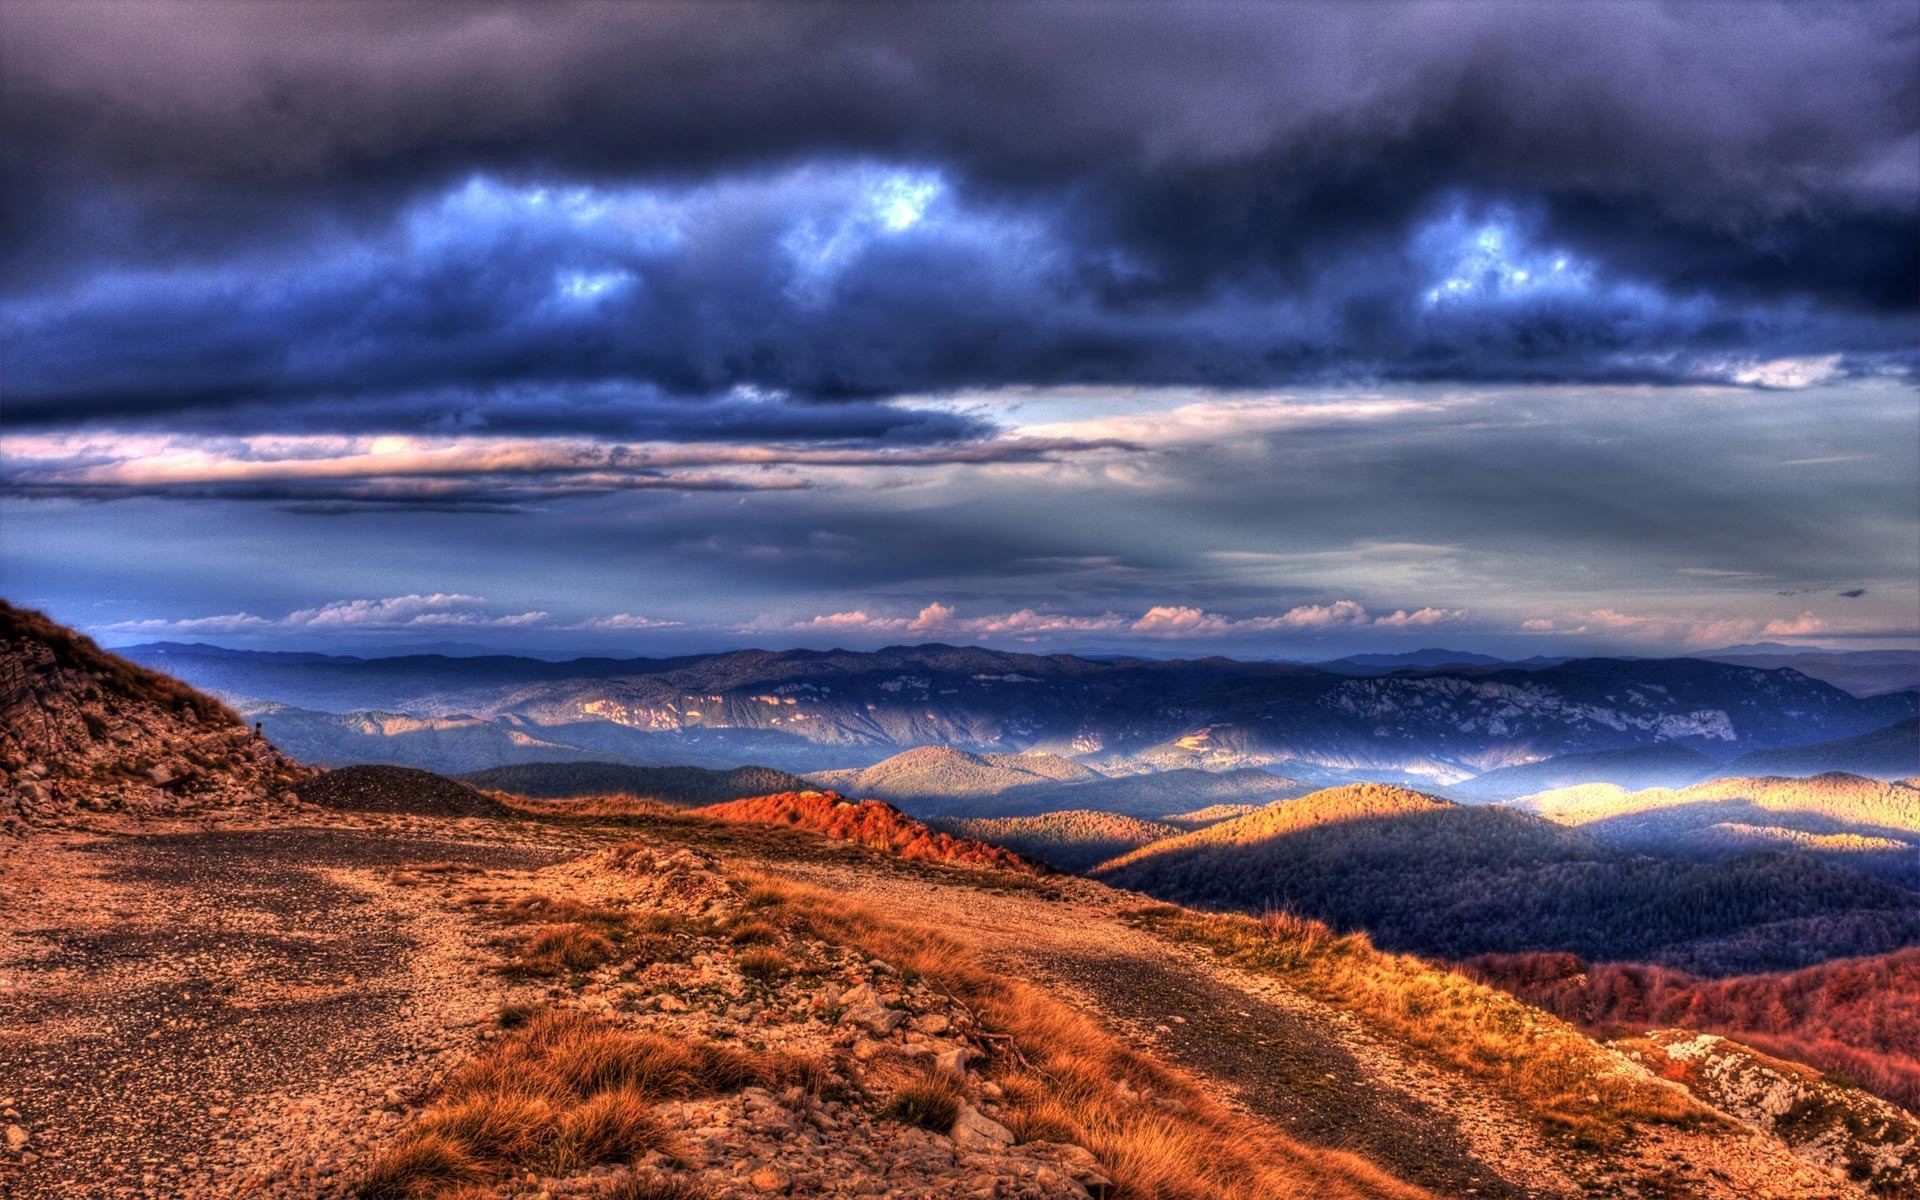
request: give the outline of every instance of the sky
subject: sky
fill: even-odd
[[[1920,19],[1911,4],[817,4],[149,4],[0,5],[0,592],[117,644],[162,640],[374,654],[437,645],[552,654],[949,642],[1056,651],[1308,659],[1438,645],[1502,654],[1681,653],[1758,640],[1862,649],[1920,645]]]

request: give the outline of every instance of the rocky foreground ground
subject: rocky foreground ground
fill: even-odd
[[[21,1197],[609,1196],[613,1197],[1234,1195],[1232,1162],[1201,1192],[1154,1187],[1153,1165],[1042,1104],[1032,1089],[1051,1078],[1040,1025],[1017,1034],[921,960],[923,944],[964,945],[970,972],[1014,979],[1113,1037],[1101,1111],[1224,1137],[1311,1181],[1310,1195],[1827,1197],[1913,1194],[1911,1121],[1882,1129],[1872,1172],[1829,1143],[1796,1155],[1765,1113],[1723,1094],[1721,1112],[1645,1127],[1611,1146],[1582,1145],[1479,1077],[1339,1006],[1164,933],[1134,898],[1084,881],[915,863],[812,835],[677,818],[617,823],[425,818],[298,809],[215,828],[183,821],[40,831],[0,857],[8,904],[0,922],[0,1196]],[[423,1182],[403,1171],[500,1109],[482,1083],[506,1071],[560,1072],[558,1045],[677,1057],[664,1077],[575,1091],[522,1119],[548,1141],[499,1153],[527,1169],[443,1161]],[[1680,1089],[1622,1053],[1609,1061],[1639,1085]],[[611,1116],[630,1091],[644,1102],[638,1115]],[[864,913],[893,931],[876,941]]]

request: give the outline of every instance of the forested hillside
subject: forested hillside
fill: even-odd
[[[1794,972],[1709,980],[1654,966],[1622,963],[1590,964],[1568,953],[1479,957],[1465,964],[1468,973],[1578,1024],[1607,1031],[1674,1025],[1726,1034],[1772,1052],[1845,1075],[1887,1098],[1920,1113],[1920,947],[1878,956],[1832,962]]]
[[[929,823],[936,829],[1004,847],[1064,871],[1083,871],[1133,849],[1182,833],[1175,825],[1096,811],[1072,810],[1031,817],[937,819]]]
[[[1321,792],[1132,852],[1095,870],[1096,877],[1173,901],[1258,912],[1279,906],[1372,935],[1382,946],[1459,958],[1495,951],[1566,950],[1597,960],[1648,960],[1708,974],[1798,967],[1844,955],[1881,953],[1920,941],[1920,896],[1904,888],[1799,853],[1772,851],[1721,861],[1693,861],[1626,852],[1538,816],[1495,806],[1463,806],[1400,789],[1374,785]]]

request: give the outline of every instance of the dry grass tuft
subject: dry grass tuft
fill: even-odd
[[[706,1194],[681,1179],[665,1179],[651,1176],[631,1175],[596,1196],[596,1200],[706,1200]]]
[[[853,947],[922,977],[969,1007],[985,1029],[1006,1039],[989,1068],[1006,1095],[1016,1133],[1077,1143],[1094,1153],[1119,1185],[1119,1194],[1167,1200],[1296,1200],[1304,1195],[1326,1200],[1427,1197],[1429,1193],[1393,1178],[1355,1155],[1301,1144],[1272,1128],[1226,1109],[1191,1080],[1132,1050],[1087,1016],[1021,981],[984,967],[972,949],[935,930],[891,921],[829,893],[766,877],[755,890],[781,892],[783,899],[764,906],[796,932]]]
[[[1204,945],[1231,963],[1284,978],[1302,991],[1353,1012],[1382,1033],[1491,1084],[1533,1112],[1545,1126],[1592,1148],[1611,1148],[1626,1140],[1635,1124],[1695,1125],[1713,1121],[1712,1114],[1671,1089],[1653,1085],[1622,1071],[1610,1056],[1569,1026],[1498,991],[1412,957],[1378,952],[1363,933],[1339,935],[1322,923],[1285,912],[1258,918],[1163,908],[1136,912],[1135,916],[1170,936]]]
[[[608,936],[582,925],[564,924],[546,927],[531,934],[521,942],[518,957],[510,969],[517,973],[541,977],[551,977],[573,972],[586,971],[612,960],[619,953],[615,942]]]
[[[630,1162],[647,1153],[671,1148],[671,1134],[653,1113],[651,1099],[634,1089],[618,1089],[596,1094],[562,1116],[557,1132],[543,1157],[542,1165],[548,1173],[561,1174],[606,1162]]]
[[[817,1085],[831,1074],[818,1064],[789,1055],[757,1054],[732,1047],[622,1030],[576,1011],[545,1011],[526,1020],[516,1032],[451,1074],[434,1106],[377,1160],[355,1194],[365,1200],[422,1200],[440,1196],[446,1188],[528,1168],[559,1174],[606,1162],[630,1161],[653,1150],[672,1152],[671,1136],[652,1111],[658,1101],[734,1091],[747,1086]]]
[[[437,1133],[422,1132],[383,1153],[372,1168],[360,1180],[353,1193],[357,1200],[425,1200],[450,1187],[477,1180],[483,1176],[482,1168],[462,1146]]]
[[[727,935],[731,941],[738,945],[751,945],[772,943],[779,940],[779,931],[767,921],[755,918],[738,923],[729,930]]]
[[[608,933],[617,932],[627,927],[631,921],[630,915],[616,908],[587,905],[569,898],[558,898],[547,895],[531,895],[516,900],[502,911],[502,917],[510,922],[550,924],[570,923],[594,927]]]
[[[959,1114],[962,1097],[955,1081],[943,1071],[926,1070],[895,1092],[883,1114],[892,1119],[942,1134],[950,1132]]]
[[[756,949],[740,954],[734,964],[742,975],[751,980],[770,985],[789,972],[791,964],[784,954],[772,949]]]
[[[541,1011],[536,1005],[510,1003],[501,1007],[496,1015],[496,1022],[500,1028],[509,1030],[520,1028]]]

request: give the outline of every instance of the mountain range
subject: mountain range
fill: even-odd
[[[984,755],[1049,754],[1110,775],[1182,768],[1267,768],[1318,785],[1375,779],[1444,787],[1501,768],[1574,755],[1674,745],[1721,764],[1746,754],[1871,735],[1920,712],[1920,695],[1909,690],[1862,698],[1796,671],[1687,659],[1578,659],[1544,665],[1415,667],[1359,676],[1285,662],[1088,660],[936,645],[873,651],[742,651],[667,659],[583,659],[560,663],[525,658],[428,656],[369,659],[246,651],[165,643],[128,648],[128,657],[234,700],[269,701],[289,708],[259,710],[258,719],[318,761],[393,761],[466,770],[539,758],[726,767],[754,763],[798,773],[866,767],[916,746],[943,746]],[[288,709],[354,715],[334,733],[324,721]],[[454,726],[395,724],[395,717]]]

